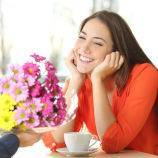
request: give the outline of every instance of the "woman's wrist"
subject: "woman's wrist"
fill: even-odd
[[[82,84],[82,83],[83,82],[78,79],[70,79],[69,87],[71,90],[72,92],[72,90],[76,92],[77,94],[80,89]]]
[[[91,79],[92,85],[95,85],[104,83],[104,80],[98,77],[92,77]]]

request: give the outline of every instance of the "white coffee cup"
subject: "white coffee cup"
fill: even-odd
[[[87,133],[73,132],[66,132],[68,133],[64,133],[64,139],[66,146],[68,150],[68,151],[73,152],[75,152],[88,151],[90,147],[92,147],[97,141],[98,140],[94,141],[94,143],[90,145],[90,141],[94,138],[93,137],[92,135]]]

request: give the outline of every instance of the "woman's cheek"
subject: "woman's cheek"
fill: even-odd
[[[103,57],[98,60],[98,65],[103,62],[106,56]]]
[[[76,41],[74,45],[74,49],[77,50],[79,49],[80,45],[78,41]]]

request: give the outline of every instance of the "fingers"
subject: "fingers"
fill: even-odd
[[[124,60],[123,56],[121,56],[119,62],[118,70],[120,68],[124,62]]]
[[[107,55],[104,61],[104,62],[110,66],[112,68],[116,69],[116,70],[120,68],[122,65],[124,61],[124,59],[122,55],[119,55],[121,54],[117,51],[115,52],[113,52]]]
[[[70,71],[74,69],[76,69],[76,56],[74,50],[71,50],[68,56],[65,61],[66,64]]]
[[[115,67],[117,67],[119,65],[120,55],[118,51],[116,51],[115,56]]]
[[[108,54],[105,58],[104,62],[108,65],[110,62],[111,58],[111,54]]]

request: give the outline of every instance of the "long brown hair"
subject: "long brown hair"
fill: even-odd
[[[98,19],[107,26],[108,26],[109,30],[111,33],[112,38],[113,42],[113,50],[121,52],[119,53],[124,56],[124,62],[121,68],[117,71],[116,76],[116,84],[119,90],[120,90],[124,87],[126,83],[130,73],[133,67],[137,64],[145,63],[149,63],[153,65],[149,58],[147,57],[142,49],[139,45],[132,32],[130,28],[123,18],[116,13],[104,10],[95,13],[84,20],[81,25],[80,30],[81,31],[86,23],[90,20],[94,18],[96,18]]]

